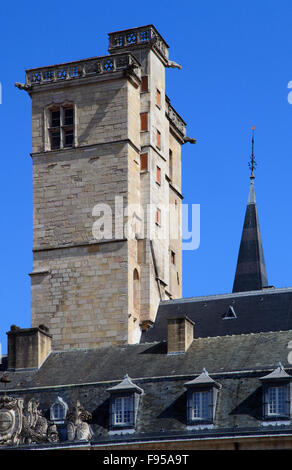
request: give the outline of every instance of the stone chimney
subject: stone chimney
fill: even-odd
[[[12,324],[10,331],[7,332],[8,338],[8,369],[38,369],[51,352],[51,343],[52,337],[49,333],[48,328],[44,325],[39,325],[39,327],[22,329]]]
[[[186,352],[193,340],[193,334],[194,322],[185,315],[168,318],[168,354],[177,354]]]

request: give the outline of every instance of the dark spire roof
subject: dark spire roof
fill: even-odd
[[[256,290],[260,290],[268,286],[268,282],[267,277],[261,237],[257,210],[254,186],[254,177],[252,173],[251,179],[250,189],[243,230],[239,252],[237,265],[233,288],[233,292],[239,292]]]

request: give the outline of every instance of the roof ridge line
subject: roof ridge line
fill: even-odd
[[[205,300],[214,300],[227,298],[246,297],[251,295],[258,296],[268,294],[273,294],[278,293],[278,294],[287,292],[292,292],[292,287],[278,288],[267,288],[260,290],[245,291],[241,292],[228,293],[218,294],[214,294],[203,296],[182,298],[178,299],[164,300],[159,303],[162,305],[176,303],[185,303],[197,301],[197,302]]]

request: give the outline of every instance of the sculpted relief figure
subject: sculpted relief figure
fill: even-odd
[[[47,442],[57,442],[59,439],[56,425],[54,423],[50,423],[42,416],[42,412],[38,409],[39,403],[35,399],[31,399],[28,403],[26,410],[24,412],[23,400],[17,398],[6,396],[0,397],[0,445],[14,445]]]
[[[21,433],[22,443],[28,444],[32,443],[49,442],[57,442],[59,439],[56,425],[53,423],[48,423],[47,419],[42,416],[42,411],[38,409],[39,402],[34,399],[32,399],[28,402],[26,415],[23,418],[23,425]]]
[[[93,434],[89,425],[87,422],[92,418],[92,415],[82,407],[79,401],[77,401],[75,406],[69,414],[68,412],[67,419],[69,422],[67,426],[67,437],[69,441],[90,440]]]
[[[0,399],[0,445],[18,445],[20,441],[20,433],[22,428],[23,410],[23,400],[7,396],[2,396]]]

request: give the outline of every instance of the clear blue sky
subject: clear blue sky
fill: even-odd
[[[1,2],[1,64],[2,102],[0,106],[1,152],[1,279],[0,283],[1,295],[0,339],[6,351],[6,332],[13,323],[23,327],[30,327],[30,280],[28,274],[32,269],[32,200],[31,153],[31,120],[30,97],[13,86],[16,81],[24,81],[24,69],[84,58],[107,53],[107,32],[153,23],[170,45],[170,59],[182,64],[182,70],[167,69],[167,93],[176,109],[188,124],[188,135],[197,138],[197,145],[186,144],[183,148],[183,190],[185,202],[201,204],[201,244],[199,250],[184,253],[183,275],[184,297],[231,292],[249,187],[248,161],[250,154],[252,124],[256,127],[255,152],[258,163],[256,175],[256,193],[269,282],[277,287],[292,286],[292,262],[291,245],[292,105],[287,102],[288,83],[292,78],[292,2],[287,0],[199,1],[149,0],[145,2],[112,0],[108,2],[68,0],[43,2],[32,0],[28,3],[22,1],[6,2]]]

